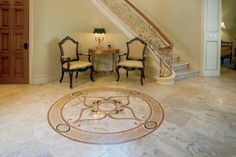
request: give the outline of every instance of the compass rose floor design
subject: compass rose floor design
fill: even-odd
[[[65,137],[80,142],[92,144],[113,144],[127,142],[141,138],[155,131],[161,124],[163,120],[164,114],[162,107],[156,100],[145,94],[131,90],[115,88],[98,88],[94,89],[89,89],[75,92],[65,96],[52,105],[48,113],[48,120],[50,125],[56,132]]]

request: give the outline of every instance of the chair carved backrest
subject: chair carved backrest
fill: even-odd
[[[128,52],[127,53],[127,60],[136,60],[143,61],[144,59],[144,55],[147,45],[148,44],[139,38],[137,37],[131,40],[132,41],[127,42],[127,48]]]
[[[61,56],[68,57],[72,58],[71,59],[71,61],[79,60],[79,56],[78,49],[79,42],[76,41],[72,38],[68,36],[66,37],[60,42],[59,43],[60,50],[61,52]]]

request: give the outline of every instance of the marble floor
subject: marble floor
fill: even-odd
[[[61,85],[57,81],[46,84],[36,85],[0,85],[0,157],[236,157],[236,72],[231,70],[223,69],[221,77],[201,77],[182,80],[171,86],[164,86],[158,85],[152,80],[145,80],[144,86],[141,86],[139,80],[136,76],[131,76],[127,80],[123,74],[119,83],[115,82],[113,76],[109,75],[99,75],[95,77],[95,82],[90,82],[88,78],[84,76],[76,81],[73,89],[69,89],[69,85],[66,79]],[[165,117],[163,123],[156,131],[149,135],[138,140],[126,143],[113,145],[92,145],[76,142],[63,137],[57,134],[49,125],[47,119],[47,113],[50,107],[54,102],[67,94],[74,92],[80,89],[94,88],[92,87],[107,87],[132,89],[149,95],[159,101],[163,106],[165,113]]]

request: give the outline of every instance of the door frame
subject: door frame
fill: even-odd
[[[33,0],[29,0],[29,84],[30,84],[34,83],[32,82],[33,74]]]

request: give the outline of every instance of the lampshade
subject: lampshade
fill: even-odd
[[[93,33],[96,34],[94,33],[101,34],[105,34],[106,33],[104,28],[94,28],[94,29]]]
[[[225,23],[223,22],[221,22],[221,27],[222,29],[226,29]]]

